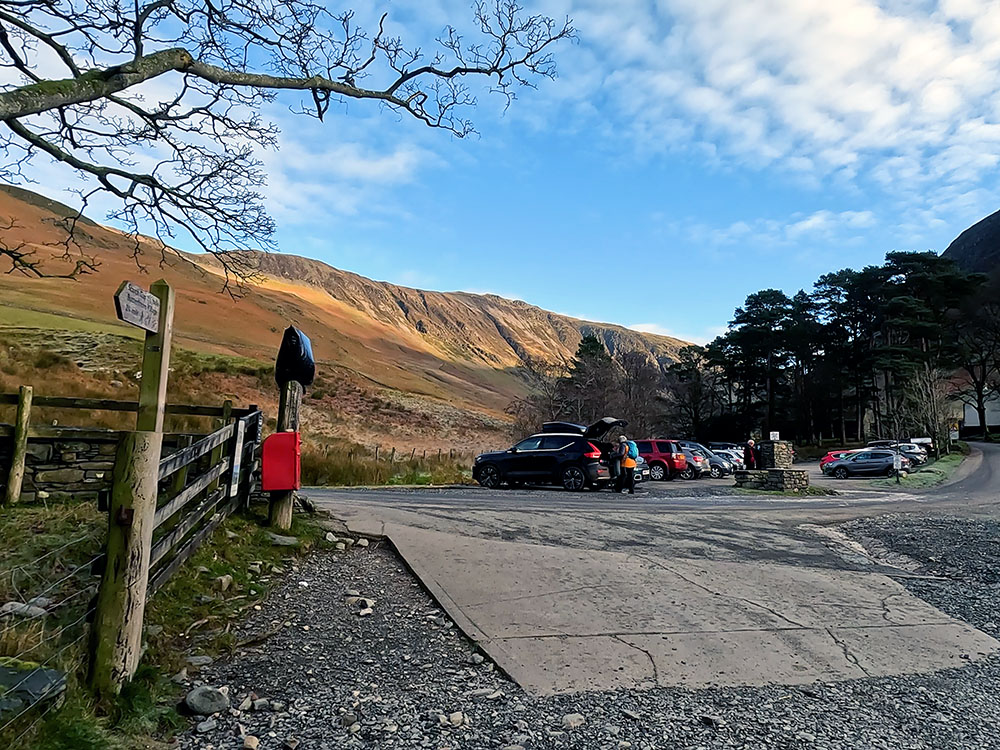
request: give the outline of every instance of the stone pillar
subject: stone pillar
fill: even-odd
[[[793,459],[792,446],[789,441],[779,441],[762,442],[760,446],[761,464],[761,469],[788,469],[792,468]]]

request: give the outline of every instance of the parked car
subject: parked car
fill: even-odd
[[[723,448],[710,448],[713,452],[726,458],[731,461],[735,470],[740,470],[744,468],[744,462],[742,450]]]
[[[707,458],[699,451],[686,449],[687,466],[679,475],[682,479],[691,480],[700,478],[710,474],[710,466]]]
[[[867,442],[866,447],[873,448],[887,448],[891,447],[895,445],[897,441],[892,440],[880,439],[872,440]]]
[[[649,481],[651,476],[651,471],[650,466],[641,455],[636,459],[637,465],[634,471],[634,481],[637,486],[641,482]]]
[[[724,451],[729,452],[731,451],[742,452],[742,446],[736,443],[728,442],[708,442],[707,447],[714,452]]]
[[[700,451],[696,449],[690,449],[693,453],[701,455],[708,461],[709,467],[709,475],[713,478],[718,479],[732,474],[734,470],[733,462],[726,457],[711,451]]]
[[[687,466],[686,456],[676,441],[668,440],[649,439],[636,441],[640,456],[645,459],[649,467],[649,478],[655,481],[670,480],[679,475]]]
[[[828,464],[834,461],[839,460],[863,449],[840,449],[842,450],[829,451],[825,456],[820,459],[820,468],[823,469]]]
[[[883,449],[870,450],[865,449],[850,454],[840,459],[828,463],[823,469],[824,473],[831,475],[839,479],[846,479],[852,476],[894,476],[896,452]],[[907,471],[911,465],[909,459],[900,455],[901,471]]]
[[[708,465],[708,469],[707,473],[713,478],[720,478],[732,473],[734,469],[732,462],[727,459],[716,454],[701,444],[693,441],[681,440],[679,443],[686,454],[696,454],[704,458]]]
[[[586,426],[562,422],[543,423],[542,431],[524,439],[505,451],[483,453],[476,457],[472,477],[484,487],[495,488],[505,484],[557,484],[572,492],[587,488],[595,490],[608,485],[611,478],[607,459],[613,446],[602,439],[613,429],[627,426],[622,420],[606,417],[591,425]]]

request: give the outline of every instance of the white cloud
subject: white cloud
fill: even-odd
[[[994,0],[835,0],[762,0],[735,3],[730,0],[618,0],[550,0],[548,13],[569,12],[580,32],[581,46],[559,52],[561,70],[568,72],[544,98],[560,103],[575,103],[581,119],[595,103],[620,136],[624,132],[645,151],[688,150],[696,146],[719,159],[756,168],[779,167],[793,173],[853,179],[870,176],[889,191],[920,202],[928,183],[941,182],[967,186],[995,171],[1000,157],[1000,7]],[[600,77],[574,73],[578,63],[607,72]]]
[[[669,223],[665,227],[672,233],[686,237],[700,247],[726,247],[751,242],[757,247],[767,247],[800,245],[808,241],[837,239],[847,241],[860,235],[862,230],[875,226],[877,222],[875,214],[868,210],[847,210],[838,212],[822,209],[811,213],[796,213],[782,220],[770,218],[758,218],[739,220],[723,226],[708,225],[694,220]]]

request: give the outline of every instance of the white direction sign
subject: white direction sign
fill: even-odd
[[[157,333],[159,328],[160,300],[154,295],[129,281],[123,281],[114,296],[116,312],[118,319],[136,326],[152,333]]]
[[[770,432],[770,441],[778,441],[780,438],[779,432],[775,431],[771,431],[773,432]]]

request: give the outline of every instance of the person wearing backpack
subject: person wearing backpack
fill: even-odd
[[[630,494],[634,494],[634,472],[637,465],[638,451],[637,446],[633,441],[629,441],[625,435],[619,436],[619,443],[617,452],[620,457],[621,469],[617,486],[617,491],[623,494],[627,491]]]

